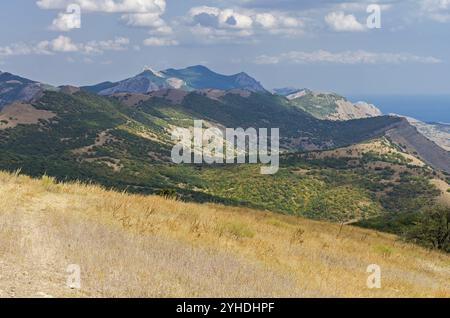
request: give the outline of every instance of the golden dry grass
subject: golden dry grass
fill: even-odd
[[[450,256],[427,250],[398,241],[394,236],[348,226],[342,228],[337,225],[246,209],[184,203],[153,196],[141,196],[107,191],[97,186],[77,184],[56,184],[48,177],[39,180],[0,172],[0,297],[218,297],[450,297]],[[366,270],[369,264],[378,264],[382,270],[382,289],[370,289],[366,287],[367,276]],[[81,268],[81,290],[66,288],[66,269],[69,264],[79,264]]]
[[[24,103],[18,102],[9,105],[3,108],[0,112],[0,131],[9,128],[13,128],[20,124],[38,124],[40,120],[48,120],[56,117],[56,114],[52,112],[44,110],[39,110],[35,108],[32,105]]]

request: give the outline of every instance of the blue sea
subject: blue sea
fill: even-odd
[[[351,95],[347,98],[353,102],[364,101],[373,104],[379,108],[384,114],[394,113],[415,118],[425,122],[429,122],[450,123],[450,95]]]

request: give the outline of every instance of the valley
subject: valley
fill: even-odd
[[[3,124],[0,128],[0,170],[17,171],[34,177],[51,176],[60,182],[91,182],[115,190],[143,194],[159,194],[188,202],[215,203],[271,211],[293,216],[330,221],[342,224],[353,224],[399,234],[410,228],[419,216],[422,209],[432,205],[441,198],[449,181],[450,159],[447,152],[423,136],[406,119],[392,116],[380,116],[376,111],[366,118],[324,120],[310,114],[307,108],[300,108],[297,99],[308,96],[309,102],[320,103],[324,100],[348,102],[336,95],[316,95],[304,90],[292,99],[262,91],[249,91],[244,88],[227,90],[216,88],[198,90],[167,88],[146,92],[147,88],[134,85],[141,82],[142,75],[127,80],[127,90],[105,96],[94,93],[92,88],[63,87],[43,91],[28,104],[18,104],[4,107],[0,112]],[[261,164],[174,164],[170,157],[174,141],[170,138],[174,127],[189,129],[194,126],[194,120],[202,120],[206,127],[216,127],[223,131],[225,127],[253,127],[280,128],[280,169],[275,175],[260,175]],[[192,85],[203,85],[195,76],[201,76],[189,69],[178,72]],[[208,70],[206,77],[217,77],[219,87],[230,78],[217,75]],[[162,80],[165,75],[147,70],[143,72]],[[231,86],[235,83],[236,77],[231,77]],[[195,66],[196,71],[206,71]]]

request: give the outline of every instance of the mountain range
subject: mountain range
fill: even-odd
[[[450,157],[448,152],[423,136],[407,119],[395,116],[383,116],[370,105],[353,104],[340,95],[329,93],[316,93],[307,89],[286,91],[286,96],[270,93],[255,80],[243,73],[230,76],[221,75],[199,66],[178,70],[171,69],[159,72],[147,69],[136,76],[115,83],[107,82],[87,87],[63,86],[55,88],[3,72],[0,86],[5,88],[0,95],[4,103],[0,116],[0,170],[19,170],[31,176],[49,175],[61,180],[93,181],[109,188],[145,193],[170,194],[185,200],[247,206],[284,213],[341,222],[355,222],[377,218],[371,227],[389,227],[389,231],[398,232],[406,220],[392,221],[430,203],[440,193],[429,184],[432,179],[446,180],[450,172]],[[192,127],[194,120],[200,119],[208,126],[242,128],[256,127],[280,128],[281,168],[275,176],[260,176],[257,165],[176,165],[171,162],[170,155],[173,144],[171,133],[174,127]],[[39,88],[31,94],[23,94],[34,87]]]
[[[223,90],[242,89],[253,92],[264,92],[265,90],[260,83],[245,73],[241,73],[229,76],[218,74],[203,66],[198,65],[181,69],[169,69],[161,71],[155,71],[148,67],[141,73],[135,76],[115,83],[109,82],[105,82],[90,86],[82,87],[85,90],[103,95],[108,95],[116,93],[146,93],[163,89],[180,89],[190,91],[201,89],[207,89],[211,88]]]

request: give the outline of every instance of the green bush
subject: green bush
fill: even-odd
[[[444,206],[436,206],[425,209],[415,223],[415,225],[406,235],[407,239],[430,248],[441,250],[446,252],[450,252],[450,207]]]

